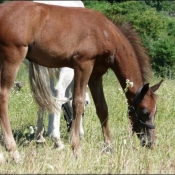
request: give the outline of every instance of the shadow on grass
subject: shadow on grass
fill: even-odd
[[[36,128],[34,126],[30,125],[27,125],[22,128],[12,130],[13,135],[16,142],[18,146],[26,146],[30,144],[31,142],[35,142],[36,140],[35,141]],[[68,141],[70,132],[67,132],[66,127],[60,128],[61,135],[61,139],[65,141]],[[0,144],[4,146],[4,140],[3,135],[1,130],[0,135]],[[43,137],[48,139],[46,139],[47,143],[50,139],[51,140],[47,134],[44,130]],[[37,146],[39,143],[36,142]]]

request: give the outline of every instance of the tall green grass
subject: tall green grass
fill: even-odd
[[[102,153],[103,145],[103,138],[100,123],[95,111],[95,109],[92,99],[90,104],[86,109],[84,119],[84,123],[85,135],[80,144],[81,148],[81,154],[76,162],[74,158],[68,141],[69,135],[66,130],[66,123],[62,116],[61,123],[61,137],[65,144],[65,149],[60,152],[55,148],[51,140],[47,136],[45,145],[37,145],[29,132],[28,128],[30,125],[35,126],[37,119],[37,106],[33,100],[30,91],[28,79],[28,71],[23,64],[16,80],[25,82],[25,86],[18,92],[12,89],[9,107],[9,114],[11,123],[18,145],[19,150],[24,161],[20,164],[15,164],[9,157],[5,165],[0,165],[0,173],[21,174],[36,174],[41,173],[46,174],[80,174],[84,173],[89,174],[141,174],[145,173],[148,174],[162,174],[175,173],[175,144],[174,146],[175,135],[175,81],[171,80],[165,79],[159,90],[157,92],[158,96],[157,100],[156,131],[157,140],[156,141],[156,146],[154,150],[149,150],[140,146],[139,141],[135,135],[132,138],[129,120],[127,117],[127,102],[123,92],[118,82],[113,73],[109,70],[107,74],[104,75],[104,90],[109,109],[109,121],[113,142],[114,154],[106,154]],[[151,86],[161,80],[160,78],[154,78],[151,83]],[[48,118],[46,112],[44,122],[46,129],[48,124]],[[4,150],[6,158],[10,155]]]

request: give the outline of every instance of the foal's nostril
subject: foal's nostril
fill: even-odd
[[[141,134],[143,135],[140,135],[139,139],[140,137],[140,143],[143,148],[144,146],[150,149],[154,148],[153,147],[153,141],[151,135]]]
[[[147,148],[152,149],[153,149],[154,145],[154,142],[151,137],[148,137],[148,142],[146,146]]]
[[[152,145],[152,142],[149,142],[149,140],[146,146],[147,148],[151,149]]]
[[[147,140],[147,146],[146,144],[147,148],[152,149],[154,146],[154,139],[155,135],[154,134],[154,130],[148,130],[147,133],[147,138],[148,142]]]

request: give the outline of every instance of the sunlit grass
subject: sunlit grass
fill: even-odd
[[[103,138],[100,123],[95,111],[94,105],[92,101],[85,111],[84,122],[85,135],[80,144],[81,148],[81,153],[77,161],[75,161],[68,141],[69,135],[66,130],[66,123],[62,116],[61,137],[65,144],[65,149],[59,153],[54,147],[54,144],[47,136],[45,145],[37,145],[33,139],[31,139],[26,143],[27,137],[25,132],[30,125],[35,126],[37,119],[37,107],[32,98],[28,81],[28,74],[26,68],[22,65],[17,80],[25,82],[25,85],[20,92],[12,91],[9,106],[9,114],[13,130],[16,135],[21,134],[17,141],[20,152],[23,158],[23,162],[20,164],[15,164],[9,157],[6,164],[0,166],[0,173],[21,174],[37,174],[41,173],[50,174],[110,174],[155,174],[175,173],[175,148],[174,144],[175,134],[175,84],[174,80],[165,80],[158,91],[157,106],[158,109],[156,117],[156,134],[157,138],[156,142],[156,146],[154,150],[150,150],[140,147],[139,141],[135,135],[132,137],[130,130],[130,125],[129,120],[127,117],[127,104],[126,99],[117,80],[111,71],[104,75],[104,90],[110,114],[109,123],[113,140],[112,147],[113,145],[114,150],[113,154],[102,154],[103,144]],[[160,78],[154,78],[151,83],[152,85],[160,81]],[[44,120],[45,127],[47,128],[48,123],[47,113]],[[3,149],[7,157],[10,155]]]

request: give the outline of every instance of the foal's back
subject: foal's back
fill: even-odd
[[[76,59],[82,57],[86,54],[88,49],[89,58],[95,57],[97,55],[103,54],[108,49],[109,41],[112,42],[114,37],[109,30],[113,27],[112,23],[108,20],[100,13],[89,9],[73,7],[65,7],[41,4],[40,3],[26,2],[19,1],[17,2],[11,2],[5,3],[0,5],[0,42],[6,42],[7,45],[14,45],[19,46],[28,47],[28,52],[26,57],[31,61],[35,62],[44,66],[51,67],[60,67],[67,66],[72,67],[71,63],[72,59]],[[51,61],[48,64],[48,58]],[[38,59],[42,57],[42,61]]]

